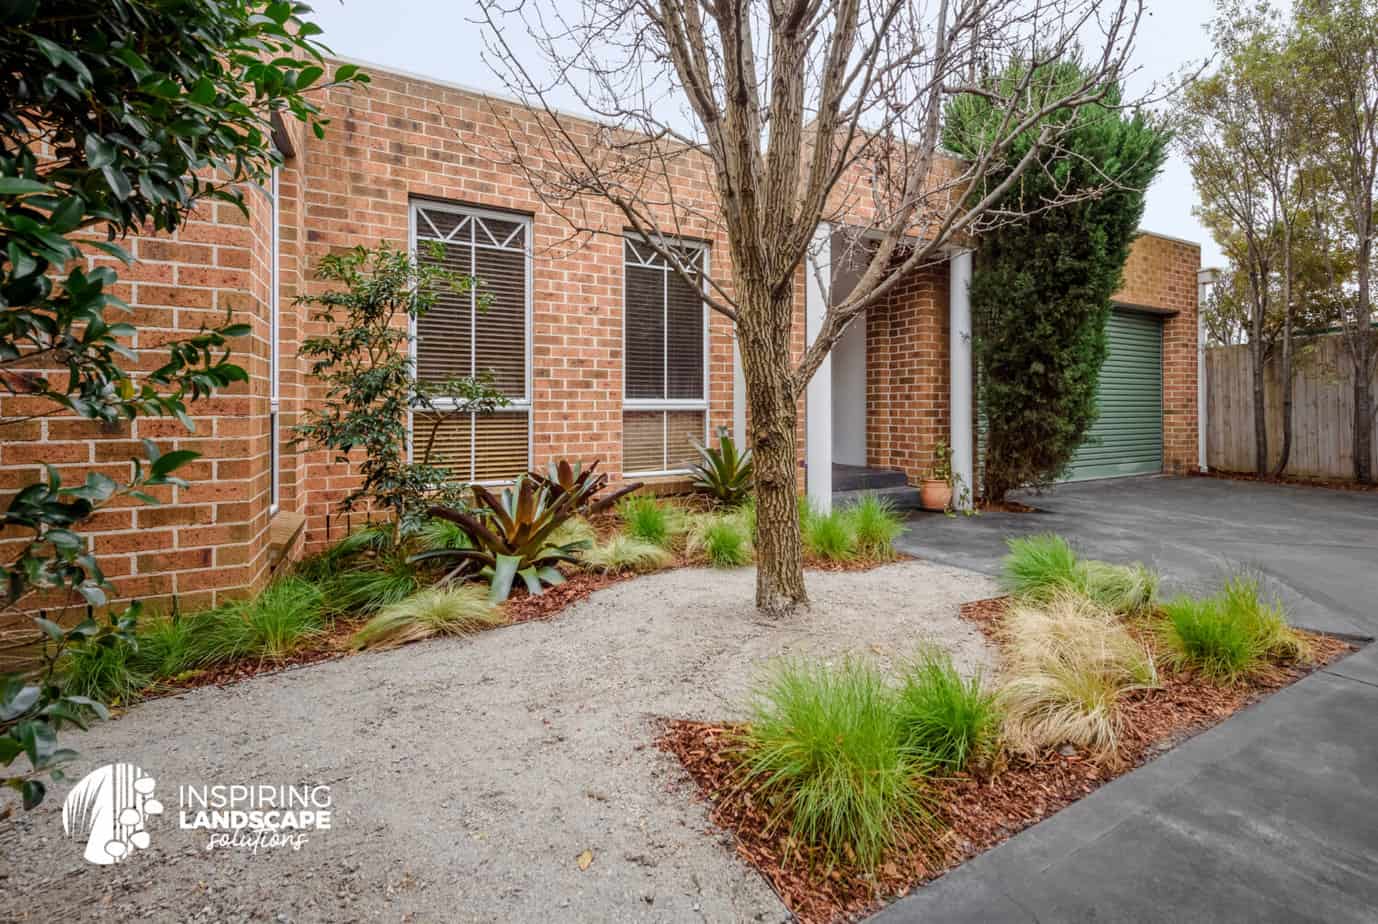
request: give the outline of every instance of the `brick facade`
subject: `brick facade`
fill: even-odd
[[[324,453],[287,447],[288,430],[322,394],[298,356],[299,344],[320,328],[292,304],[295,296],[317,290],[310,270],[323,254],[358,245],[408,244],[411,202],[424,199],[514,213],[529,218],[535,239],[531,339],[531,463],[538,468],[553,458],[601,459],[607,472],[621,474],[623,217],[595,199],[582,202],[581,223],[604,234],[570,236],[567,223],[504,163],[510,136],[537,144],[536,114],[510,103],[418,78],[373,69],[369,88],[331,88],[323,104],[332,121],[322,141],[287,126],[289,156],[278,180],[279,429],[279,516],[304,516],[305,527],[288,554],[319,547],[343,534],[335,506],[355,482],[353,472]],[[0,447],[0,490],[36,479],[41,462],[52,462],[72,481],[95,468],[125,479],[142,437],[203,454],[186,472],[191,487],[164,490],[162,506],[127,505],[101,513],[87,531],[118,594],[191,610],[262,585],[270,571],[270,306],[272,302],[272,210],[266,190],[248,190],[250,219],[226,204],[208,205],[174,237],[142,237],[129,242],[138,262],[120,270],[119,294],[133,306],[138,348],[146,349],[232,316],[253,329],[233,350],[251,380],[191,408],[197,431],[188,434],[172,420],[141,420],[116,432],[63,418],[38,421]],[[930,463],[933,444],[948,432],[947,267],[925,269],[867,314],[869,454],[872,464],[901,468],[916,479]],[[1165,365],[1168,456],[1174,468],[1195,458],[1195,247],[1150,236],[1137,244],[1126,278],[1125,300],[1176,311],[1167,324]],[[709,315],[708,430],[733,423],[732,330],[727,318]],[[715,282],[732,289],[728,250],[719,224],[702,218],[681,231],[708,246]],[[676,197],[703,201],[710,174],[685,158],[674,177]],[[795,353],[802,351],[805,272],[796,281]],[[5,416],[23,412],[23,399],[3,398]],[[160,358],[152,349],[144,356],[150,369]],[[798,450],[805,451],[801,412]]]

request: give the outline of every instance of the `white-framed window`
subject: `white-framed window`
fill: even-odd
[[[708,404],[708,308],[703,296],[702,280],[708,269],[706,247],[690,242],[670,242],[667,248],[701,281],[693,285],[639,236],[624,238],[624,317],[623,473],[641,475],[682,472],[698,457],[693,443],[705,440]]]
[[[430,462],[447,467],[461,481],[493,482],[510,480],[528,469],[530,457],[531,338],[532,272],[531,219],[527,216],[419,200],[411,205],[412,247],[419,261],[432,261],[427,242],[437,242],[441,248],[440,265],[478,280],[478,289],[467,292],[438,291],[435,303],[414,325],[412,338],[416,375],[422,382],[437,382],[458,376],[475,376],[486,372],[511,404],[492,414],[447,416],[436,434]]]

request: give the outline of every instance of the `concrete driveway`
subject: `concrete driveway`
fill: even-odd
[[[877,922],[1243,922],[1373,922],[1378,920],[1378,645],[1372,645],[1265,700],[995,848],[880,913]],[[1168,590],[1207,587],[1237,565],[1265,574],[1299,625],[1359,635],[1378,635],[1378,495],[1205,479],[1156,477],[1068,485],[1027,500],[1042,510],[1032,515],[993,514],[975,518],[914,517],[902,545],[912,554],[995,574],[1006,537],[1045,531],[1059,531],[1089,555],[1112,560],[1143,560],[1162,571]]]
[[[1163,574],[1166,592],[1202,590],[1241,566],[1261,573],[1287,607],[1295,623],[1323,631],[1378,636],[1378,492],[1352,492],[1205,478],[1179,478],[1155,476],[1065,484],[1041,495],[1020,495],[1021,500],[1039,509],[1031,514],[989,513],[974,517],[945,517],[935,514],[915,514],[899,545],[912,555],[996,575],[1007,538],[1043,532],[1058,532],[1087,556],[1113,561],[1142,560]]]

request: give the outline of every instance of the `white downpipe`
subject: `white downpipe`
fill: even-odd
[[[1202,268],[1198,272],[1197,328],[1198,342],[1197,372],[1198,380],[1197,395],[1198,413],[1197,423],[1198,429],[1198,469],[1203,473],[1209,471],[1208,456],[1208,390],[1206,357],[1207,341],[1205,321],[1203,310],[1206,300],[1208,287],[1216,283],[1220,271],[1215,268]]]
[[[748,448],[747,429],[747,405],[746,390],[739,343],[734,329],[732,346],[733,366],[733,439],[740,452]]]
[[[814,509],[825,513],[831,511],[832,495],[832,384],[831,354],[823,359],[806,388],[806,492]],[[811,345],[819,333],[827,308],[827,296],[819,279],[830,279],[830,264],[832,228],[828,223],[821,223],[815,233],[810,260],[805,261],[806,283],[806,339]]]
[[[971,331],[971,312],[969,290],[972,272],[972,252],[968,250],[953,255],[950,260],[950,413],[951,429],[949,442],[953,475],[961,480],[952,504],[961,509],[969,509],[972,503],[974,462],[973,398],[972,394],[973,374]]]

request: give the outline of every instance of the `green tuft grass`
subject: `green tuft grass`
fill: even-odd
[[[826,514],[816,511],[806,498],[800,501],[800,516],[801,536],[806,553],[816,558],[839,561],[855,559],[857,550],[857,537],[852,527],[852,522],[846,512],[836,509]]]
[[[206,660],[206,644],[207,626],[218,610],[158,619],[139,625],[137,661],[155,679],[174,678],[201,665]]]
[[[623,522],[623,530],[628,537],[664,547],[668,546],[675,531],[675,516],[666,505],[651,495],[633,494],[618,502],[617,511]]]
[[[582,516],[576,515],[567,519],[556,528],[546,539],[547,546],[558,547],[580,542],[586,542],[590,548],[597,540],[596,532],[590,523]]]
[[[669,565],[673,560],[672,554],[660,545],[619,532],[582,554],[581,560],[586,568],[604,573],[627,571],[642,573],[656,571]]]
[[[1003,562],[1002,584],[1007,591],[1026,602],[1043,603],[1070,592],[1080,594],[1115,613],[1126,615],[1149,615],[1155,607],[1158,584],[1157,574],[1141,564],[1120,565],[1094,560],[1081,560],[1062,537],[1051,533],[1008,540],[1009,552]]]
[[[770,796],[774,814],[772,824],[788,824],[795,839],[823,848],[834,860],[853,858],[865,868],[873,869],[898,838],[934,824],[921,779],[925,764],[916,752],[905,746],[894,694],[875,667],[850,658],[836,666],[790,660],[779,665],[757,693],[752,720],[743,738],[745,765],[751,778],[759,781]]]
[[[392,545],[393,532],[390,524],[379,524],[357,530],[326,550],[304,559],[296,564],[293,572],[303,579],[318,583],[325,582],[350,568],[358,557],[367,553],[382,553]]]
[[[852,506],[846,509],[843,515],[853,536],[856,553],[867,560],[880,561],[890,561],[896,557],[894,541],[904,529],[891,501],[868,493]]]
[[[407,561],[405,555],[398,553],[380,558],[350,570],[340,572],[326,584],[327,604],[330,614],[371,614],[385,606],[405,599],[420,589],[420,583],[415,567]]]
[[[469,548],[471,544],[467,534],[460,525],[450,520],[435,517],[429,519],[419,527],[416,533],[416,541],[419,551],[453,550]]]
[[[274,582],[255,598],[231,603],[205,614],[198,644],[202,652],[202,663],[217,663],[243,658],[257,658],[263,660],[281,660],[322,631],[324,596],[321,587],[297,577],[287,577]]]
[[[127,642],[112,638],[105,644],[88,643],[70,648],[62,655],[59,678],[64,694],[71,696],[82,696],[100,702],[109,704],[130,702],[156,678],[140,664],[138,650]]]
[[[730,515],[709,516],[698,528],[691,541],[691,550],[700,552],[710,566],[720,568],[732,568],[744,566],[752,562],[753,550],[750,534],[740,518]]]
[[[489,601],[486,589],[478,584],[465,584],[450,588],[427,588],[401,601],[385,606],[352,636],[351,643],[357,648],[389,648],[436,636],[464,636],[503,624],[505,619],[497,605]]]
[[[1236,577],[1227,581],[1220,593],[1201,599],[1179,597],[1163,605],[1164,617],[1159,633],[1172,665],[1179,669],[1189,667],[1218,682],[1231,683],[1256,675],[1272,658],[1302,660],[1310,656],[1309,647],[1301,636],[1288,625],[1279,603],[1261,600],[1259,581],[1245,577]]]
[[[897,703],[898,716],[906,746],[917,751],[935,764],[951,770],[962,770],[972,759],[986,756],[994,752],[999,733],[999,713],[995,703],[995,694],[984,689],[980,675],[965,679],[958,674],[949,655],[941,649],[929,646],[922,649],[905,669]]]

